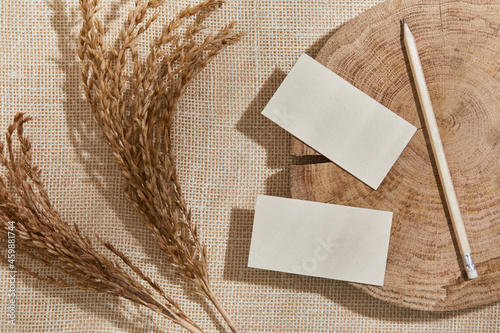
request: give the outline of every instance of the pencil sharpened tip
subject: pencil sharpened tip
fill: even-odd
[[[404,25],[406,25],[407,24],[405,18],[402,19]]]

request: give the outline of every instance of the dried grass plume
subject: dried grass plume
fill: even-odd
[[[29,257],[60,271],[65,277],[42,276],[16,264],[16,268],[42,280],[64,287],[73,287],[125,298],[142,305],[182,326],[193,333],[202,333],[201,329],[188,317],[171,297],[167,296],[160,286],[149,278],[122,253],[111,244],[97,238],[97,242],[104,246],[115,255],[113,260],[97,251],[89,238],[83,235],[77,225],[71,226],[63,220],[51,202],[40,178],[40,169],[33,165],[31,141],[23,134],[23,125],[31,118],[18,113],[7,130],[5,143],[0,141],[0,163],[5,171],[0,180],[0,247],[8,248],[8,233],[15,233],[15,253]],[[19,144],[19,152],[14,149],[15,135]],[[9,264],[5,257],[1,256],[0,261]],[[121,265],[129,266],[129,270],[125,270]]]
[[[229,24],[213,34],[203,33],[203,23],[208,16],[222,6],[223,1],[208,0],[184,9],[165,27],[152,45],[146,59],[142,61],[136,46],[139,38],[158,17],[161,0],[138,0],[129,14],[127,22],[118,37],[117,46],[105,44],[103,26],[97,15],[99,0],[80,0],[81,13],[84,20],[80,35],[79,57],[82,61],[81,76],[85,93],[93,114],[122,171],[126,196],[134,208],[141,214],[144,224],[155,236],[158,247],[164,251],[167,260],[186,279],[193,282],[201,292],[212,302],[222,315],[233,332],[238,332],[231,320],[211,289],[207,268],[206,249],[200,240],[178,180],[171,138],[173,116],[179,101],[188,85],[211,60],[229,45],[239,40],[242,35],[233,31],[234,22]]]

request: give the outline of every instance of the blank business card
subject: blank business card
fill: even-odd
[[[374,189],[377,189],[416,131],[415,127],[307,55],[302,55],[287,76],[262,112],[265,116],[344,169]]]
[[[283,272],[383,286],[393,213],[375,210],[260,195],[257,200],[248,265],[250,267]]]

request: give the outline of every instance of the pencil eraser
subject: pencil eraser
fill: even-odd
[[[469,279],[474,279],[478,277],[478,275],[477,270],[472,270],[474,271],[467,271],[468,280]]]

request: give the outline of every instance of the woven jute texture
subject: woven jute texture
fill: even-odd
[[[174,141],[181,183],[208,252],[213,288],[242,332],[496,332],[500,324],[500,304],[495,304],[467,310],[442,313],[421,312],[392,306],[364,294],[346,283],[247,268],[255,200],[258,193],[289,197],[290,135],[263,117],[260,113],[300,54],[315,56],[326,41],[341,25],[381,1],[256,1],[230,1],[206,23],[211,30],[236,19],[238,30],[247,32],[241,42],[225,51],[197,78],[184,97],[176,117]],[[76,0],[10,0],[0,2],[0,129],[3,133],[16,112],[25,112],[35,119],[25,127],[34,144],[36,162],[43,170],[43,179],[54,204],[67,222],[77,223],[88,236],[97,233],[121,250],[168,291],[206,332],[225,332],[225,326],[212,307],[176,279],[171,269],[123,195],[120,171],[93,120],[79,83],[79,61],[76,55],[77,37],[81,23]],[[3,264],[0,268],[0,332],[184,332],[181,328],[125,300],[73,289],[62,289],[17,272],[15,281],[17,325],[12,326],[7,323],[8,275],[12,273]],[[103,1],[101,16],[109,36],[116,36],[134,2],[130,0]],[[165,22],[192,0],[166,1],[160,21]],[[16,260],[41,274],[54,274],[52,270],[26,260],[19,255]],[[162,27],[156,24],[145,37],[143,47],[147,50],[148,42]]]

